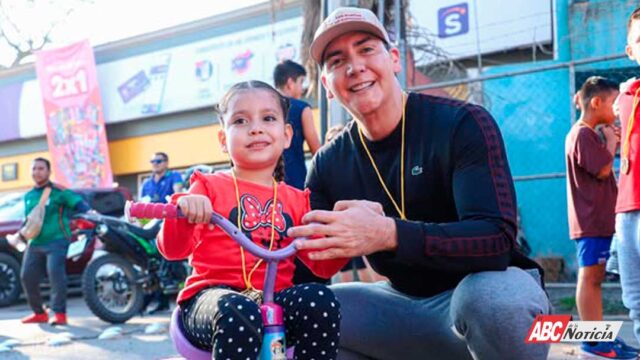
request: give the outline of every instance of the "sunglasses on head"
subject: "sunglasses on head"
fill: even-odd
[[[160,159],[154,159],[150,160],[150,163],[155,164],[159,164],[165,161],[166,160]]]

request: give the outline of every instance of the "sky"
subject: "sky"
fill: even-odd
[[[227,12],[259,3],[265,2],[265,0],[165,0],[94,0],[94,4],[85,5],[69,18],[68,23],[61,27],[56,35],[69,40],[78,40],[83,37],[89,37],[93,46],[132,36],[157,30]]]
[[[265,2],[268,0],[94,0],[91,2],[80,4],[64,23],[58,25],[52,35],[56,42],[46,47],[54,47],[63,45],[88,38],[93,46],[99,45],[185,23]],[[18,10],[13,12],[13,16],[21,26],[21,31],[37,33],[42,31],[42,23],[46,23],[48,15],[56,11],[55,2],[65,2],[65,0],[52,1],[53,5],[48,5],[46,1],[36,2],[40,3],[39,8],[35,9],[26,7],[24,0],[5,0],[0,2],[4,6],[12,6]],[[0,63],[5,65],[12,60],[12,55],[7,49],[0,46]]]

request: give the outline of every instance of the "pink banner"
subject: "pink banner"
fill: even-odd
[[[69,187],[81,188],[92,187],[112,187],[112,174],[105,131],[103,110],[99,90],[94,55],[89,42],[85,40],[65,47],[36,53],[36,70],[42,93],[47,124],[47,140],[56,182]]]

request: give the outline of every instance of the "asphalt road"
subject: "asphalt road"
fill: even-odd
[[[140,317],[135,317],[125,324],[114,325],[101,321],[90,312],[80,297],[70,298],[68,304],[68,312],[69,322],[67,326],[55,327],[43,324],[21,324],[20,319],[30,313],[28,306],[24,303],[10,307],[0,309],[0,344],[9,339],[14,339],[20,341],[20,345],[14,347],[12,351],[0,352],[0,359],[14,360],[23,359],[85,359],[95,360],[106,359],[110,360],[121,359],[166,359],[176,355],[167,332],[170,314],[169,312],[159,315]],[[122,328],[122,335],[111,339],[101,340],[97,338],[103,331],[113,326],[118,326]],[[72,342],[56,346],[49,345],[48,341],[65,332],[71,334]],[[161,334],[145,335],[145,329],[153,323],[165,330]]]

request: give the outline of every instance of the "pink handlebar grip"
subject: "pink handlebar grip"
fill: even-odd
[[[125,211],[128,218],[140,218],[144,219],[157,218],[161,219],[164,218],[175,218],[179,216],[178,206],[170,204],[152,203],[143,203],[127,202]]]

